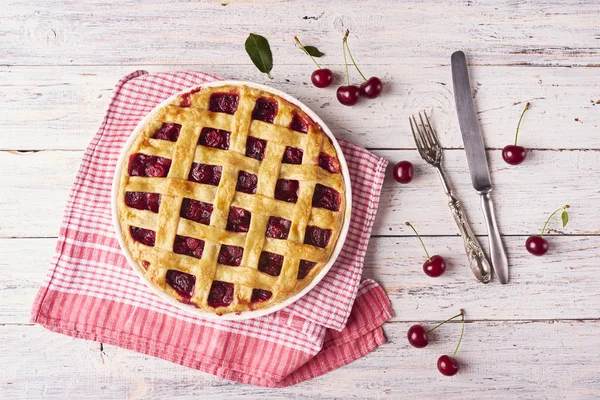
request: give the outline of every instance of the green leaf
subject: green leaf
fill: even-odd
[[[318,58],[324,56],[325,54],[323,53],[314,46],[304,46],[304,48],[312,57],[316,57]]]
[[[566,210],[564,210],[561,215],[562,222],[563,228],[566,226],[569,220],[568,214]]]
[[[271,79],[272,79],[270,73],[273,66],[272,54],[269,43],[265,37],[251,33],[248,37],[245,43],[245,48],[252,61],[257,68]]]

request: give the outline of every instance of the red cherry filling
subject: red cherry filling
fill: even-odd
[[[296,203],[298,198],[299,183],[297,180],[293,180],[279,179],[276,184],[275,192],[274,195],[275,199],[293,203]]]
[[[261,254],[259,259],[258,270],[267,274],[274,276],[279,276],[283,263],[284,257],[281,255],[264,251]]]
[[[341,197],[340,193],[333,189],[329,187],[317,184],[313,195],[312,204],[313,207],[323,208],[334,211],[339,211],[341,203]]]
[[[263,302],[269,300],[272,296],[272,292],[266,290],[258,289],[253,289],[251,298],[251,302],[254,303],[259,302]]]
[[[220,112],[230,114],[234,114],[238,107],[239,100],[239,96],[237,94],[223,93],[215,93],[210,96],[209,103],[209,111],[216,112]]]
[[[230,142],[230,132],[223,130],[212,128],[205,127],[201,131],[198,143],[200,145],[226,150],[229,148]]]
[[[264,157],[265,149],[268,141],[249,136],[246,143],[246,156],[257,159],[257,160],[262,161]]]
[[[298,272],[297,279],[304,279],[309,273],[316,264],[316,262],[313,262],[305,260],[300,260]]]
[[[183,198],[182,204],[180,212],[180,217],[191,220],[202,224],[209,225],[211,216],[213,210],[213,206],[212,204],[186,198]]]
[[[182,107],[186,108],[192,106],[191,95],[194,93],[198,92],[202,89],[200,88],[196,88],[187,93],[182,94],[180,97],[180,107]]]
[[[306,230],[304,243],[318,247],[325,248],[329,242],[332,232],[331,230],[327,229],[322,229],[315,226],[307,226]]]
[[[243,254],[243,249],[242,247],[226,245],[222,245],[218,257],[218,263],[225,265],[234,266],[240,266]]]
[[[320,153],[319,156],[318,162],[320,167],[331,173],[339,173],[341,169],[340,164],[338,159],[329,155],[325,153]]]
[[[303,118],[296,114],[294,114],[291,122],[289,127],[293,130],[304,133],[307,133],[308,131],[309,126],[306,120],[303,119]]]
[[[229,212],[226,230],[236,232],[248,232],[251,219],[251,212],[244,209],[231,206]]]
[[[172,142],[176,142],[178,138],[180,133],[181,125],[172,123],[165,123],[154,133],[153,138],[156,139],[167,140]]]
[[[177,293],[183,297],[188,299],[193,296],[196,279],[195,276],[187,273],[175,270],[168,270],[166,274],[166,281]]]
[[[291,225],[291,221],[283,218],[271,216],[268,221],[266,232],[266,236],[278,239],[287,239]]]
[[[222,168],[221,166],[193,163],[188,178],[189,181],[218,186],[221,178]]]
[[[302,162],[303,154],[303,150],[296,148],[288,146],[285,150],[282,161],[282,163],[293,164],[301,164]]]
[[[128,171],[130,176],[155,177],[166,177],[169,171],[171,164],[171,160],[163,157],[145,155],[140,153],[130,155],[129,160],[129,166]]]
[[[205,242],[201,240],[192,237],[182,236],[176,235],[173,246],[173,251],[178,254],[186,255],[197,258],[202,258],[203,251]]]
[[[237,183],[236,187],[236,191],[238,191],[250,194],[255,194],[257,186],[257,175],[253,174],[243,171],[239,171]]]
[[[130,207],[141,210],[148,210],[158,214],[161,198],[161,194],[154,193],[138,192],[125,192],[125,204]]]
[[[131,236],[134,240],[143,244],[149,246],[153,247],[155,244],[156,232],[151,230],[146,229],[132,226],[130,226],[130,232]]]
[[[263,98],[259,98],[256,102],[255,107],[252,114],[252,120],[258,120],[263,121],[269,123],[273,123],[274,119],[277,114],[278,109],[278,105],[276,101],[271,99]]]
[[[224,282],[220,281],[213,281],[208,297],[208,305],[214,308],[221,307],[225,307],[231,304],[233,300],[234,291],[234,287],[233,283]]]

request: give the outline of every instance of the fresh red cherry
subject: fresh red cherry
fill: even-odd
[[[321,68],[314,71],[311,76],[311,80],[314,86],[320,88],[324,88],[329,86],[333,81],[333,72],[329,69],[325,68]]]
[[[394,178],[398,183],[406,184],[412,181],[413,177],[414,169],[413,164],[408,161],[400,161],[395,165],[394,170]]]
[[[426,275],[433,277],[439,277],[445,272],[446,268],[446,263],[443,257],[438,255],[434,255],[423,264],[423,269]]]
[[[452,358],[447,355],[443,355],[439,357],[437,363],[437,367],[440,372],[446,376],[452,376],[456,374],[459,370],[459,365],[456,359]]]
[[[516,165],[521,164],[525,160],[527,153],[526,149],[524,147],[516,145],[508,145],[503,148],[502,155],[505,162],[511,165]]]
[[[428,339],[427,332],[423,326],[417,324],[410,327],[407,335],[409,343],[414,347],[421,348],[425,347],[428,343]]]
[[[352,85],[348,85],[346,86],[340,86],[337,90],[336,95],[339,102],[344,105],[349,106],[355,105],[358,101],[360,97],[360,91],[359,87]]]
[[[525,107],[521,115],[516,129],[515,140],[513,145],[508,145],[503,148],[502,155],[504,161],[510,165],[516,165],[520,164],[525,160],[527,153],[525,148],[517,145],[519,130],[522,119],[525,113],[530,107],[530,103],[526,103]]]
[[[530,254],[538,256],[542,256],[546,254],[548,250],[548,243],[543,237],[536,235],[532,235],[527,238],[525,246],[527,250]]]
[[[360,92],[362,96],[372,99],[377,97],[381,94],[383,86],[382,81],[377,77],[372,77],[367,80],[361,84],[360,88]]]
[[[433,277],[439,277],[445,272],[446,268],[446,262],[442,256],[436,255],[430,257],[425,245],[421,237],[418,233],[414,227],[410,222],[404,223],[411,228],[415,233],[421,244],[427,256],[427,260],[423,265],[423,269],[426,275]]]
[[[560,211],[562,211],[561,216],[563,228],[567,225],[569,219],[568,214],[566,210],[571,207],[568,204],[555,210],[548,218],[545,223],[543,227],[540,235],[535,235],[529,236],[526,241],[525,246],[527,250],[530,254],[538,256],[542,256],[546,254],[549,248],[548,243],[543,237],[547,226],[552,217]]]

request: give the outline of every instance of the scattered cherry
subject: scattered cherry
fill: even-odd
[[[414,227],[410,222],[404,223],[414,231],[422,245],[423,248],[427,256],[427,260],[423,265],[423,269],[426,275],[433,277],[439,277],[444,273],[446,269],[446,265],[445,261],[443,257],[438,255],[430,256],[423,242],[421,237],[418,233]]]
[[[297,37],[293,37],[299,47],[307,54],[316,65],[318,69],[314,71],[311,75],[311,80],[314,86],[320,88],[324,88],[329,86],[333,81],[333,72],[329,69],[321,67],[313,57],[306,49],[301,43]]]
[[[349,35],[349,31],[347,30],[343,40],[344,48],[344,56],[345,54],[345,50],[347,50],[353,64],[361,76],[364,81],[360,87],[360,94],[365,97],[372,99],[378,97],[381,93],[383,89],[383,83],[379,78],[374,76],[368,79],[364,75],[359,68],[352,55],[347,42],[347,39]]]
[[[452,376],[456,374],[459,370],[459,365],[456,359],[452,358],[447,355],[443,355],[439,357],[437,363],[437,367],[440,372],[446,376]]]
[[[525,246],[527,250],[530,254],[538,256],[542,256],[546,254],[549,248],[548,242],[543,237],[546,230],[547,225],[554,215],[560,211],[562,211],[561,216],[563,228],[567,225],[568,221],[568,214],[566,210],[571,207],[568,205],[559,208],[552,213],[548,218],[545,223],[543,227],[540,235],[532,235],[527,238]]]
[[[420,348],[426,347],[428,343],[428,339],[427,332],[423,326],[419,325],[414,325],[409,328],[407,336],[409,342],[413,347]]]
[[[339,102],[344,105],[349,106],[355,105],[358,101],[360,97],[360,91],[359,87],[352,85],[346,86],[340,86],[337,90],[336,95]]]
[[[504,147],[502,152],[502,156],[505,162],[511,165],[516,165],[520,164],[525,160],[527,153],[525,148],[517,145],[518,135],[521,122],[523,117],[525,113],[530,107],[529,101],[525,106],[525,107],[521,115],[517,126],[514,145],[508,145]]]
[[[413,177],[414,169],[413,164],[408,161],[400,161],[395,165],[394,170],[394,178],[398,183],[406,184],[412,181]]]
[[[372,77],[362,83],[360,87],[360,91],[361,95],[368,98],[373,99],[377,97],[381,94],[383,88],[383,84],[381,80],[377,77]]]

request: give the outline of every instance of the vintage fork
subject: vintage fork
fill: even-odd
[[[453,194],[441,165],[442,161],[442,149],[436,134],[433,129],[426,113],[423,110],[424,119],[420,111],[418,115],[421,124],[419,125],[415,116],[409,117],[411,128],[419,153],[424,160],[436,169],[440,177],[445,192],[449,200],[448,204],[462,236],[465,248],[471,269],[476,278],[483,283],[488,283],[491,278],[491,267],[468,222],[462,206]]]

